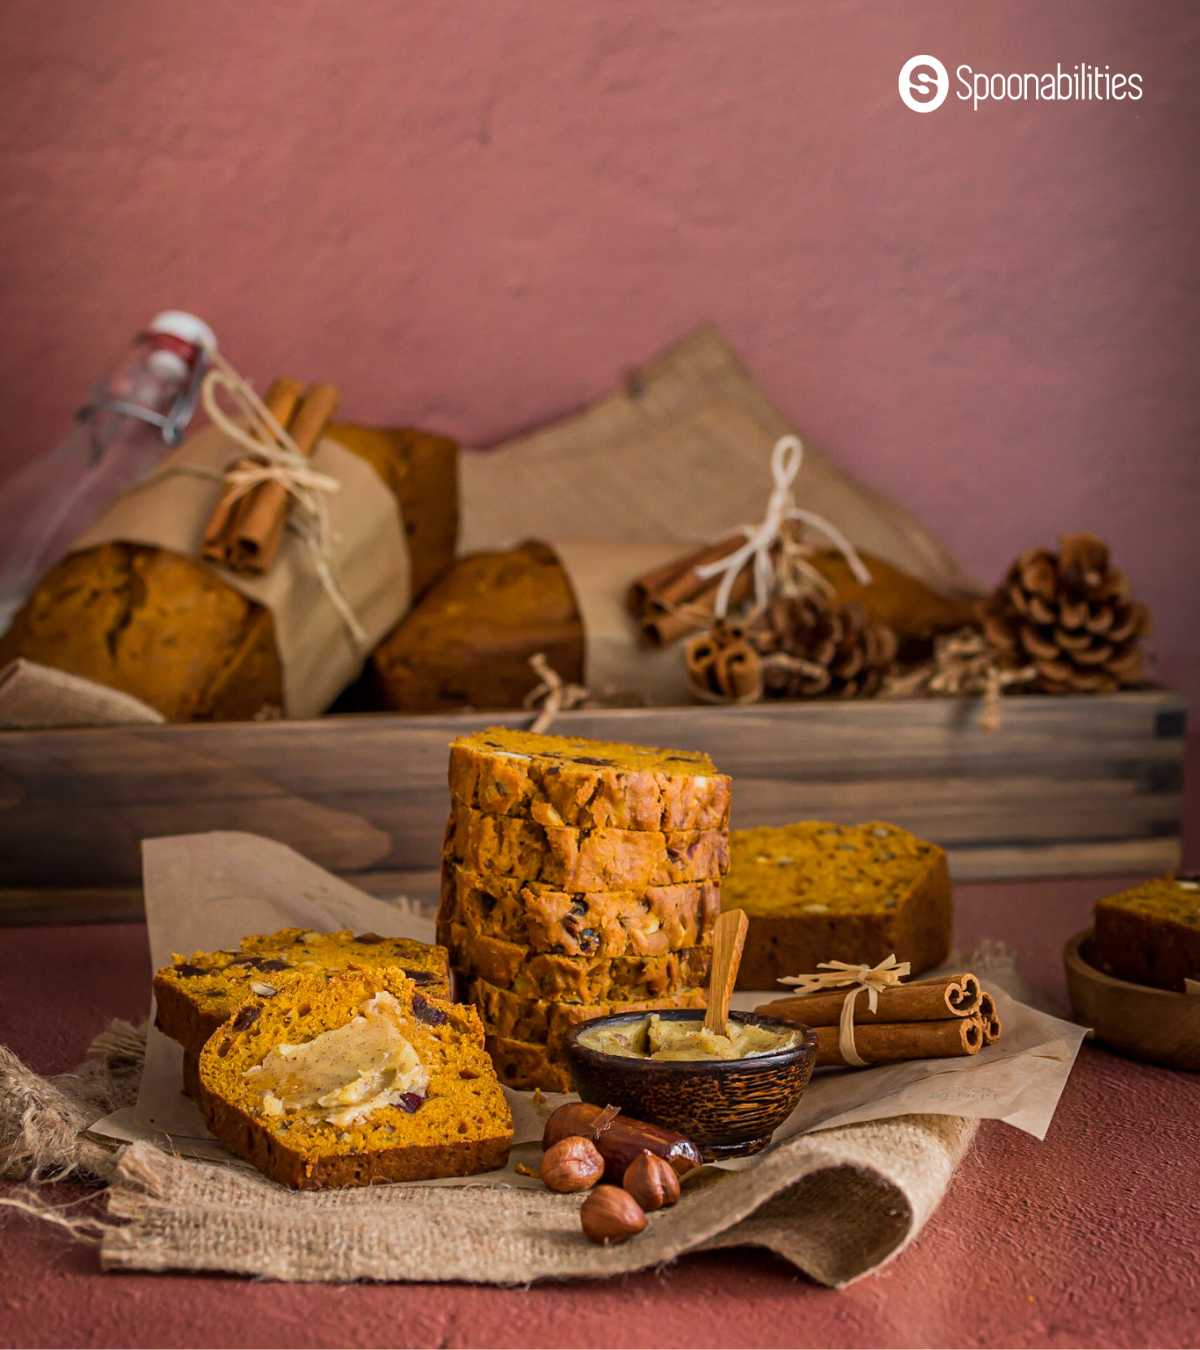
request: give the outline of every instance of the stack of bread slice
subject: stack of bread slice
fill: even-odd
[[[729,862],[730,780],[703,754],[493,728],[452,742],[449,773],[452,807],[445,838],[438,933],[484,1022],[489,1050],[502,1081],[513,1087],[566,1091],[572,1087],[563,1043],[575,1024],[610,1012],[704,1006],[714,925],[720,909],[720,879]]]

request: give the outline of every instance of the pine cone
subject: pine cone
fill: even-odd
[[[1058,552],[1034,548],[1017,557],[1003,582],[985,604],[982,616],[987,639],[998,661],[1009,668],[1031,665],[1036,672],[1036,687],[1049,693],[1108,692],[1142,682],[1142,639],[1149,630],[1149,612],[1143,604],[1133,601],[1126,576],[1111,566],[1108,546],[1090,534],[1063,537]]]
[[[748,635],[762,655],[763,688],[765,697],[798,698],[821,696],[851,697],[875,694],[892,668],[898,645],[894,632],[885,625],[871,622],[859,604],[838,605],[811,594],[799,597],[774,599]]]

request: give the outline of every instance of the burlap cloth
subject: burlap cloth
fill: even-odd
[[[91,1121],[135,1100],[145,1034],[125,1023],[113,1023],[75,1073],[44,1079],[0,1046],[0,1171],[31,1183],[0,1196],[0,1206],[32,1214],[97,1247],[102,1267],[112,1269],[216,1271],[298,1281],[400,1280],[524,1284],[534,1280],[608,1276],[655,1267],[684,1253],[744,1245],[769,1248],[821,1283],[838,1288],[881,1266],[914,1239],[936,1208],[975,1134],[977,1121],[942,1115],[904,1116],[799,1136],[770,1151],[754,1168],[730,1173],[705,1168],[687,1188],[681,1205],[655,1215],[639,1239],[615,1248],[596,1248],[580,1237],[577,1197],[499,1186],[456,1188],[414,1185],[293,1194],[244,1167],[185,1160],[144,1142],[112,1152],[81,1135]],[[50,1181],[74,1176],[107,1183],[93,1204],[57,1204]]]

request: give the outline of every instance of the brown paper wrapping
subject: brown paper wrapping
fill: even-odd
[[[682,539],[677,556],[692,542],[702,546],[762,519],[772,484],[769,460],[774,442],[797,429],[770,403],[717,330],[705,326],[630,375],[623,388],[604,397],[574,416],[505,442],[486,453],[463,457],[463,551],[508,547],[524,538],[551,538],[565,521],[586,521],[588,534],[615,539]],[[924,528],[895,502],[852,478],[806,441],[805,459],[794,486],[797,503],[837,524],[857,547],[891,563],[943,594],[978,593],[978,586]]]
[[[366,636],[360,650],[321,583],[308,548],[294,532],[286,531],[273,569],[263,577],[244,576],[219,567],[213,569],[232,588],[271,611],[283,674],[285,708],[289,717],[310,717],[321,713],[357,674],[371,649],[407,610],[410,597],[410,563],[399,506],[371,466],[326,437],[312,455],[312,466],[342,484],[339,492],[327,494],[331,571]],[[204,529],[221,492],[221,483],[186,472],[170,473],[172,467],[191,465],[220,472],[241,454],[215,427],[196,433],[163,461],[163,471],[121,497],[74,543],[73,552],[116,541],[164,549],[199,561]]]
[[[545,540],[555,551],[571,583],[579,605],[584,633],[584,683],[593,696],[604,702],[642,703],[649,705],[674,705],[690,703],[685,666],[679,648],[657,648],[647,643],[624,601],[630,578],[678,556],[680,546],[676,539],[640,543],[550,538]]]

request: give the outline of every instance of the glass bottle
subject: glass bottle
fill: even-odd
[[[207,323],[184,311],[166,311],[157,315],[137,337],[126,359],[96,387],[65,440],[49,452],[37,457],[0,485],[0,516],[6,524],[0,536],[0,634],[4,631],[43,574],[68,551],[72,543],[116,497],[148,476],[183,436],[194,410],[209,353],[216,348],[216,338]]]

